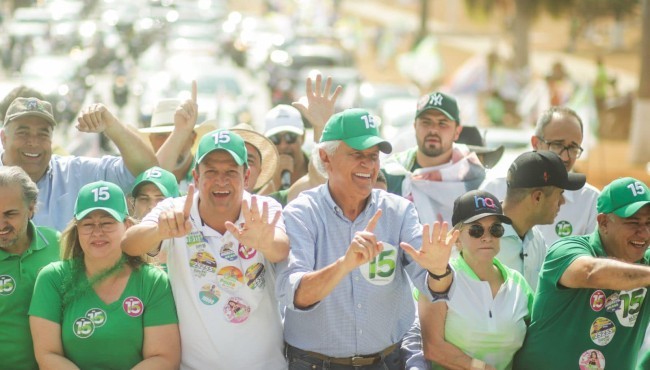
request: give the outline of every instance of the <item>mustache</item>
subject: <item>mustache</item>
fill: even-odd
[[[424,137],[425,142],[426,140],[434,138],[438,140],[439,141],[441,141],[441,139],[439,135],[435,134],[431,134]]]

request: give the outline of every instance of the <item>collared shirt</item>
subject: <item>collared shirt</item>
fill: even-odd
[[[539,275],[546,255],[547,247],[543,236],[536,226],[530,229],[525,235],[523,241],[511,225],[504,224],[504,234],[500,241],[500,251],[496,257],[506,266],[522,274],[534,292],[537,287]]]
[[[20,255],[12,254],[0,249],[0,361],[2,368],[19,370],[24,369],[38,369],[34,356],[32,340],[27,313],[31,302],[33,290],[37,275],[40,270],[51,262],[59,260],[59,233],[54,229],[42,227],[37,227],[30,220],[28,230],[32,236],[32,240],[28,249]]]
[[[285,340],[294,347],[334,357],[344,357],[376,353],[401,340],[414,322],[415,308],[409,283],[409,277],[420,290],[429,293],[426,283],[426,271],[414,262],[399,246],[400,242],[406,242],[419,249],[422,241],[422,230],[415,208],[412,203],[401,197],[379,190],[373,190],[364,209],[354,221],[349,220],[333,199],[326,184],[305,192],[288,204],[283,213],[291,245],[291,252],[288,260],[278,265],[278,298],[285,309]],[[364,230],[370,220],[379,208],[383,210],[374,232],[378,241],[383,243],[384,249],[372,262],[363,264],[344,277],[329,295],[315,305],[303,310],[294,307],[294,296],[303,276],[308,273],[322,269],[344,256],[356,232]]]
[[[590,184],[585,184],[581,189],[573,191],[565,190],[563,194],[566,201],[561,207],[553,223],[549,225],[536,225],[542,233],[546,242],[549,246],[562,237],[573,235],[584,235],[592,233],[596,229],[597,223],[596,218],[597,214],[596,207],[599,194],[599,190]],[[500,177],[487,180],[480,186],[481,189],[489,192],[502,201],[505,197],[507,189],[506,177]]]
[[[60,231],[64,230],[73,217],[76,198],[81,187],[95,181],[104,180],[117,184],[127,195],[134,181],[134,177],[126,167],[122,158],[114,156],[105,156],[98,158],[68,156],[64,157],[53,154],[50,160],[48,168],[42,178],[36,183],[39,190],[37,211],[33,219],[34,223],[40,226],[52,227]],[[0,155],[0,163],[2,157],[3,151]]]

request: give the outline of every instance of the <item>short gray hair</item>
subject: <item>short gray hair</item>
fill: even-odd
[[[342,141],[340,140],[329,141],[323,142],[316,144],[312,150],[311,159],[316,169],[324,178],[329,178],[324,164],[320,157],[319,153],[321,149],[325,151],[328,156],[332,156],[338,148]]]
[[[0,187],[9,187],[7,186],[17,185],[21,187],[23,199],[27,206],[34,204],[35,205],[37,201],[39,191],[37,186],[23,169],[18,166],[2,166],[0,169]]]
[[[537,121],[535,129],[535,136],[542,138],[544,138],[543,132],[545,128],[554,118],[555,114],[558,114],[560,116],[566,116],[573,117],[578,122],[581,132],[584,136],[583,123],[581,119],[577,113],[573,110],[567,107],[558,106],[554,106],[541,113],[540,117]]]

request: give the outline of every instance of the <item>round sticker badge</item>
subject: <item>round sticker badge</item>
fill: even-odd
[[[224,308],[224,314],[227,320],[232,323],[240,323],[245,321],[248,317],[250,313],[250,308],[242,298],[232,297],[225,303]]]
[[[396,261],[398,253],[396,247],[384,242],[384,248],[382,252],[376,256],[374,260],[359,266],[360,272],[365,279],[372,284],[382,286],[391,283],[394,279],[397,262]]]
[[[209,273],[216,273],[217,264],[215,258],[209,253],[205,251],[198,251],[194,253],[189,263],[193,273],[197,278],[205,277]]]
[[[107,315],[105,311],[99,308],[92,308],[86,312],[86,318],[90,319],[93,323],[95,328],[97,328],[101,327],[106,323],[107,319]]]
[[[233,247],[233,242],[226,242],[222,247],[220,251],[220,257],[227,260],[232,262],[233,261],[237,259],[238,257],[237,253]]]
[[[243,275],[242,271],[237,268],[233,266],[227,266],[218,271],[218,284],[222,289],[227,290],[233,292],[239,288],[242,284],[243,280]]]
[[[199,297],[201,302],[207,305],[213,305],[218,302],[220,297],[221,293],[218,289],[216,284],[212,283],[208,283],[203,285],[199,293]]]
[[[599,351],[594,349],[590,349],[582,353],[579,359],[579,370],[605,370],[605,359],[603,354]]]
[[[14,292],[16,287],[16,283],[13,277],[9,275],[0,275],[0,296],[6,296],[10,295]]]
[[[614,336],[616,331],[616,327],[614,323],[610,320],[604,317],[599,317],[594,320],[591,326],[590,331],[590,337],[594,343],[600,346],[604,346],[610,343]]]
[[[564,237],[572,235],[573,230],[572,228],[572,224],[565,220],[563,220],[558,222],[555,226],[555,230],[556,234],[560,237]]]
[[[93,323],[90,319],[86,317],[82,317],[75,320],[72,330],[75,335],[76,336],[83,339],[90,337],[93,333],[95,327]]]
[[[143,314],[144,308],[143,302],[137,297],[131,296],[126,298],[123,302],[123,308],[126,314],[132,317],[137,317]]]
[[[619,295],[620,305],[615,312],[619,323],[626,327],[634,327],[644,302],[647,291],[647,288],[643,287],[630,290],[623,290],[619,291]]]
[[[243,259],[250,259],[254,257],[256,255],[257,251],[253,248],[251,248],[247,247],[240,243],[238,247],[238,252],[239,256]]]
[[[611,293],[607,298],[605,304],[605,310],[608,312],[615,312],[619,307],[621,303],[618,293]]]
[[[248,287],[252,289],[263,288],[265,284],[265,269],[263,263],[256,263],[246,268],[245,278],[245,282]]]
[[[590,302],[591,309],[597,312],[601,311],[605,306],[606,297],[604,292],[601,290],[597,290],[591,295]]]

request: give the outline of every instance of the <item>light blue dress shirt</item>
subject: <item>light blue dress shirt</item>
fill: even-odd
[[[105,180],[116,184],[121,187],[125,194],[129,194],[135,178],[126,167],[122,158],[114,156],[105,156],[98,158],[67,156],[63,157],[53,154],[50,160],[48,169],[43,176],[37,183],[39,191],[36,214],[32,220],[36,225],[50,227],[62,231],[73,217],[75,202],[80,188],[85,185],[94,181]],[[0,155],[0,163],[2,157],[3,151]]]
[[[373,190],[365,208],[353,222],[347,219],[331,197],[327,183],[314,189],[304,192],[284,209],[283,214],[291,245],[291,251],[288,259],[278,265],[277,296],[284,308],[285,341],[295,347],[333,357],[346,357],[376,353],[401,340],[414,322],[415,307],[409,282],[409,277],[421,291],[428,293],[426,271],[410,258],[399,246],[400,242],[406,242],[419,249],[421,245],[422,231],[415,208],[408,200],[381,190]],[[303,311],[293,306],[295,292],[305,274],[322,269],[344,256],[352,239],[357,231],[362,231],[379,208],[383,211],[374,232],[378,241],[384,242],[384,252],[375,259],[374,264],[366,263],[345,276],[328,296],[318,303]]]

